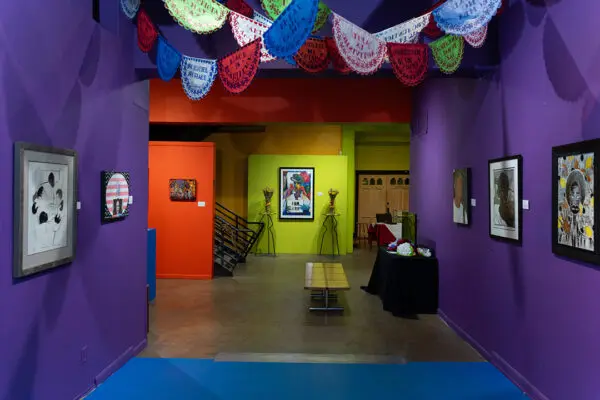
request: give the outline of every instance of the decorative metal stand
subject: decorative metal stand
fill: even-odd
[[[274,224],[272,218],[273,212],[264,212],[260,214],[262,214],[261,221],[266,220],[264,221],[266,229],[264,231],[267,236],[267,252],[263,255],[276,256],[275,244],[274,231]],[[270,251],[272,247],[272,252]]]
[[[337,218],[340,214],[329,213],[325,214],[325,218],[322,225],[322,235],[321,237],[319,254],[322,255],[323,246],[326,235],[329,231],[331,236],[332,252],[331,256],[336,256],[336,248],[338,257],[340,254],[337,226],[338,225]]]

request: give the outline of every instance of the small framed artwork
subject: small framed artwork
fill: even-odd
[[[314,168],[293,168],[281,167],[279,170],[279,197],[280,201],[279,212],[279,220],[305,220],[310,221],[314,220]]]
[[[453,223],[464,225],[469,225],[470,221],[470,204],[469,200],[470,196],[470,168],[463,168],[453,170]]]
[[[595,209],[595,194],[598,190],[598,182],[595,178],[595,172],[600,152],[600,140],[596,139],[552,148],[552,169],[553,173],[552,194],[552,249],[555,254],[595,264],[600,264],[600,249],[595,236],[595,229],[599,223],[599,216]]]
[[[170,179],[169,183],[170,199],[173,201],[189,201],[191,202],[196,201],[196,189],[197,183],[195,179]]]
[[[19,142],[14,146],[14,173],[13,274],[13,278],[21,278],[72,262],[75,258],[76,240],[77,164],[77,155],[74,150],[60,149]]]
[[[102,223],[115,222],[125,219],[129,214],[129,200],[131,195],[130,176],[128,172],[102,171],[101,174],[101,219]]]
[[[522,156],[514,156],[490,160],[488,164],[489,190],[489,217],[490,237],[517,242],[522,242]]]

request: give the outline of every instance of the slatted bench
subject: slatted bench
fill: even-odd
[[[305,278],[305,288],[318,294],[310,296],[314,298],[322,298],[324,301],[324,306],[320,307],[310,307],[309,311],[342,311],[345,309],[340,306],[330,306],[330,299],[337,297],[335,292],[340,291],[348,291],[350,288],[345,272],[341,263],[306,263]]]

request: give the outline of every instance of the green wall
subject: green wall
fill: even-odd
[[[347,208],[348,191],[347,187],[348,181],[348,158],[344,156],[282,155],[250,155],[248,159],[248,216],[250,221],[259,221],[264,207],[264,198],[262,190],[265,186],[270,186],[275,189],[272,204],[273,211],[277,212],[279,208],[279,167],[315,167],[315,198],[315,221],[278,221],[278,214],[273,215],[274,228],[277,254],[318,254],[318,249],[321,227],[324,219],[323,214],[328,210],[329,198],[327,193],[331,187],[337,189],[341,192],[336,199],[336,209],[341,215],[338,219],[338,229],[340,254],[345,254],[352,239],[348,240],[347,236],[349,231],[347,225],[348,215]],[[267,249],[266,235],[263,236],[257,245],[258,252],[266,253]],[[326,237],[322,251],[331,253],[331,237]]]
[[[346,245],[347,253],[353,253],[353,238],[355,223],[355,196],[356,198],[355,188],[355,132],[353,128],[344,126],[342,129],[342,154],[346,156],[348,160],[347,165],[347,207],[348,213],[346,227],[347,225],[346,238],[347,242]]]
[[[410,170],[410,144],[404,144],[380,146],[371,144],[369,145],[357,145],[355,152],[355,162],[356,170],[361,170],[365,171],[374,170],[385,170],[389,171],[406,170]]]

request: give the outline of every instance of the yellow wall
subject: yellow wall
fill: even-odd
[[[378,170],[409,170],[410,166],[410,145],[408,143],[391,146],[363,145],[357,145],[355,151],[355,166],[357,171]]]
[[[314,211],[315,221],[278,221],[278,214],[273,215],[276,252],[282,254],[319,254],[319,241],[324,215],[328,211],[329,201],[328,192],[330,188],[338,189],[341,194],[347,193],[347,166],[348,158],[344,156],[294,155],[250,155],[248,161],[248,216],[250,220],[257,221],[261,219],[261,213],[264,209],[264,196],[261,190],[267,186],[273,187],[275,191],[272,202],[272,210],[277,213],[280,202],[279,177],[279,167],[315,167],[314,198],[315,202]],[[341,215],[338,219],[338,237],[340,254],[346,254],[348,245],[347,234],[347,195],[338,195],[336,199],[336,211]],[[267,253],[267,235],[263,235],[257,246],[258,253]],[[331,253],[331,238],[327,235],[323,247],[324,254]]]
[[[342,127],[342,154],[348,157],[347,168],[347,208],[348,212],[347,221],[346,243],[347,253],[352,253],[354,241],[353,236],[355,228],[355,191],[355,131],[349,127]]]
[[[341,149],[341,126],[312,124],[300,125],[281,125],[267,125],[266,132],[252,133],[220,133],[209,136],[205,141],[216,143],[217,153],[216,186],[216,201],[224,205],[242,216],[247,217],[248,204],[247,203],[248,195],[246,183],[248,179],[248,155],[253,154],[280,154],[338,155]]]

